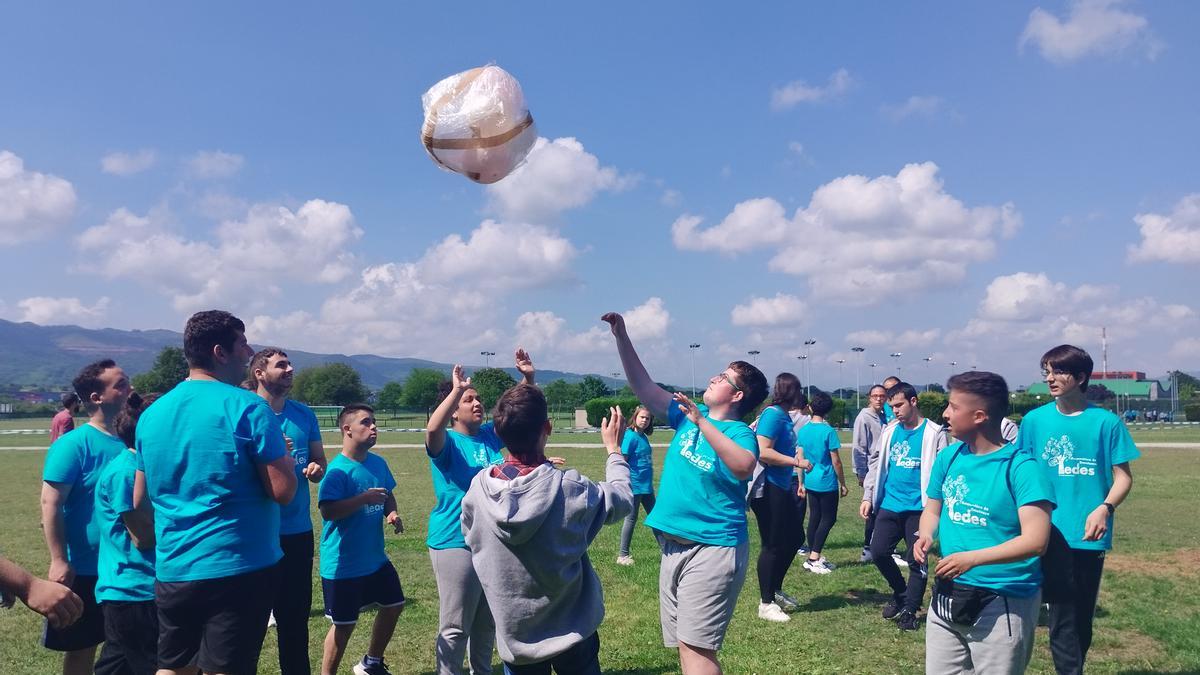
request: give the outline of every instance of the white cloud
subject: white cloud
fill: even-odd
[[[1129,259],[1134,262],[1144,262],[1159,261],[1175,263],[1200,263],[1200,193],[1193,193],[1181,199],[1169,215],[1153,213],[1139,214],[1133,219],[1139,226],[1142,239],[1140,243],[1129,247]]]
[[[9,245],[45,236],[69,220],[74,214],[76,203],[76,194],[70,182],[53,175],[26,170],[22,159],[10,151],[0,151],[0,246]]]
[[[46,325],[62,325],[71,324],[89,327],[99,326],[105,317],[111,300],[107,297],[101,297],[90,307],[77,297],[47,297],[39,296],[22,299],[16,304],[21,312],[18,321]]]
[[[841,68],[830,75],[827,85],[811,85],[802,80],[795,80],[772,90],[771,97],[771,106],[773,110],[783,110],[791,108],[801,103],[819,103],[838,98],[843,95],[853,87],[854,80],[845,68]]]
[[[893,121],[897,122],[912,117],[934,117],[944,109],[945,103],[941,97],[935,96],[921,96],[913,95],[902,103],[894,105],[885,105],[880,109],[884,115]]]
[[[1193,368],[1200,363],[1200,338],[1193,337],[1183,338],[1174,343],[1168,354],[1173,358],[1183,362],[1177,367],[1182,368],[1184,367]]]
[[[978,314],[981,318],[1005,321],[1028,320],[1042,316],[1062,305],[1068,289],[1064,283],[1052,283],[1045,274],[1019,273],[995,278],[987,288],[985,297],[980,306]]]
[[[555,344],[566,320],[548,311],[539,312],[525,312],[518,317],[515,324],[517,344],[533,351],[537,351]]]
[[[1123,0],[1077,0],[1071,2],[1067,17],[1062,20],[1039,7],[1033,10],[1019,40],[1019,46],[1022,50],[1026,44],[1033,44],[1047,60],[1060,64],[1076,61],[1088,56],[1136,51],[1153,60],[1164,46],[1154,35],[1145,17],[1122,9]]]
[[[731,312],[731,323],[736,326],[768,327],[800,324],[804,322],[807,314],[807,305],[797,297],[779,292],[774,297],[753,297],[746,303],[735,306]]]
[[[133,153],[119,152],[112,152],[101,158],[101,168],[104,173],[121,176],[133,175],[144,171],[150,168],[156,163],[157,155],[153,149],[141,149]]]
[[[875,347],[884,347],[888,349],[910,349],[920,347],[929,347],[936,343],[942,332],[937,328],[925,330],[908,329],[897,333],[879,330],[863,330],[852,332],[846,335],[845,339],[847,343],[854,346]]]
[[[143,217],[123,208],[113,212],[103,224],[86,229],[76,240],[82,255],[79,270],[111,278],[131,278],[171,297],[174,307],[181,312],[216,304],[255,309],[280,294],[283,282],[294,281],[333,283],[348,276],[353,259],[345,249],[362,235],[348,206],[316,199],[307,202],[294,212],[285,207],[268,204],[253,205],[240,219],[223,221],[213,230],[215,241],[188,239],[172,227],[169,214],[157,211]]]
[[[573,274],[569,266],[578,253],[572,243],[560,235],[542,227],[523,224],[510,224],[486,220],[465,240],[457,234],[450,235],[429,250],[418,263],[422,279],[435,283],[469,280],[502,289],[530,287],[571,279]]]
[[[664,206],[675,208],[682,204],[682,195],[679,191],[672,189],[665,189],[660,198],[660,203]]]
[[[859,305],[876,304],[884,299],[879,288],[902,287],[915,290],[959,282],[965,278],[968,265],[994,256],[996,237],[1011,236],[1022,220],[1013,205],[968,207],[945,191],[935,163],[905,165],[896,175],[873,178],[850,174],[816,188],[807,207],[798,209],[789,220],[781,203],[769,198],[751,199],[738,204],[720,224],[706,230],[699,230],[700,217],[683,215],[671,226],[675,247],[685,250],[710,250],[730,254],[765,248],[775,252],[768,269],[807,278],[815,298]]]
[[[229,153],[219,150],[213,151],[201,151],[186,161],[187,172],[193,177],[203,179],[217,179],[230,177],[239,172],[244,163],[244,156],[237,154]]]
[[[590,202],[600,191],[621,191],[635,184],[638,177],[620,174],[615,167],[602,167],[597,157],[587,152],[578,140],[569,137],[552,140],[538,138],[525,163],[505,179],[486,188],[490,198],[489,208],[507,220],[544,223],[567,210],[580,207]]]
[[[671,320],[670,313],[666,308],[662,299],[658,297],[650,297],[646,302],[623,313],[630,339],[639,340],[660,339],[665,337]]]

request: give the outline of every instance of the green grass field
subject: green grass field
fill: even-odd
[[[1200,472],[1200,449],[1148,448],[1134,467],[1135,485],[1132,497],[1119,511],[1116,526],[1116,550],[1107,563],[1089,668],[1092,673],[1200,673],[1200,531],[1192,525],[1192,481]],[[804,606],[788,624],[770,624],[756,619],[756,582],[751,568],[721,657],[729,673],[910,673],[923,671],[924,631],[902,633],[878,616],[886,587],[874,567],[857,564],[863,526],[856,513],[860,491],[855,486],[843,505],[825,554],[840,568],[828,576],[811,575],[796,565],[784,585]],[[608,615],[600,630],[604,671],[622,673],[677,673],[676,655],[661,646],[657,608],[657,550],[647,529],[635,532],[633,555],[638,563],[629,569],[614,564],[620,526],[605,528],[592,546],[592,559],[604,585]],[[386,657],[394,673],[432,673],[437,611],[436,590],[424,541],[426,519],[433,500],[427,461],[419,449],[381,449],[398,480],[397,497],[407,532],[387,537],[388,553],[400,573],[409,601]],[[2,451],[6,487],[0,494],[0,552],[42,575],[48,560],[38,520],[39,475],[45,451],[10,449],[15,445],[34,445],[33,436]],[[19,604],[17,608],[0,612],[0,671],[6,675],[57,673],[58,657],[38,647],[41,619]],[[588,476],[601,477],[603,452],[599,447],[555,450]],[[311,623],[312,662],[317,663],[327,622],[320,614],[320,581],[314,576],[314,611]],[[1200,442],[1200,428],[1186,433],[1172,430],[1134,434],[1142,442]],[[1044,628],[1040,629],[1031,672],[1052,673]],[[273,630],[264,647],[260,673],[278,673]],[[366,647],[365,625],[353,637],[349,658],[358,658]],[[417,434],[386,434],[383,443],[421,442]],[[554,441],[585,442],[599,440],[595,435],[561,434]],[[657,452],[668,440],[668,433],[657,432],[652,438]],[[757,537],[751,521],[752,563],[757,552]],[[23,425],[2,428],[35,428],[34,420],[19,420]]]

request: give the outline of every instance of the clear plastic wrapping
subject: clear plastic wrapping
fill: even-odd
[[[482,184],[494,183],[504,178],[523,162],[536,140],[537,133],[520,85],[512,75],[496,65],[487,65],[450,76],[437,83],[423,95],[424,122],[422,130],[422,141],[431,158],[440,166]]]

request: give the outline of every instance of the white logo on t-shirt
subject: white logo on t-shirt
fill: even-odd
[[[680,455],[691,463],[695,467],[703,471],[711,471],[714,466],[714,461],[695,452],[699,442],[699,432],[698,428],[692,428],[682,433],[680,444]]]
[[[1051,438],[1047,441],[1041,457],[1052,466],[1057,467],[1057,474],[1064,477],[1079,476],[1094,476],[1096,471],[1095,460],[1074,457],[1075,447],[1070,437],[1065,434],[1057,438]]]
[[[890,456],[893,466],[906,469],[914,469],[920,467],[921,459],[919,455],[912,455],[912,449],[907,439],[892,445]]]
[[[954,479],[947,478],[943,483],[943,494],[948,516],[952,522],[964,525],[987,527],[990,514],[990,508],[968,502],[966,498],[970,491],[964,476],[960,474]]]

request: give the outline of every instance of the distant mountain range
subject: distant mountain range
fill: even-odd
[[[113,358],[132,376],[150,369],[159,351],[166,346],[182,346],[182,333],[162,329],[152,330],[87,329],[77,326],[43,326],[31,323],[17,323],[0,319],[0,384],[44,387],[56,390],[66,387],[82,366],[105,357]],[[368,355],[320,354],[291,349],[286,345],[278,345],[287,351],[297,370],[327,363],[345,363],[356,369],[366,386],[377,390],[389,381],[403,381],[415,368],[434,368],[448,373],[453,365],[412,358],[397,358]],[[539,369],[538,379],[541,384],[561,379],[571,382],[581,381],[585,374]],[[595,374],[616,390],[625,385],[624,381]],[[516,378],[520,377],[515,368],[504,368]],[[483,366],[468,366],[469,371]],[[505,363],[497,357],[497,363]]]

